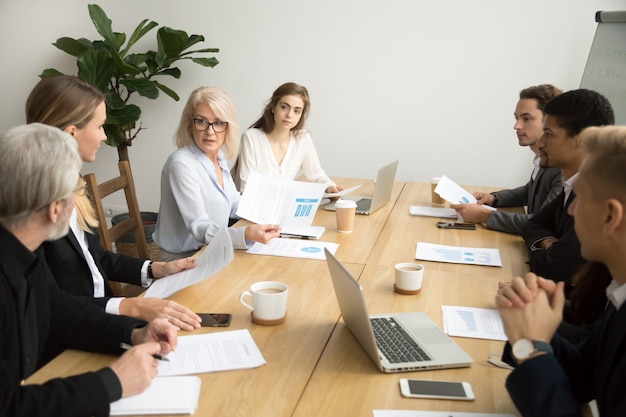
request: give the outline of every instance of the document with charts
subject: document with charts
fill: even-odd
[[[442,175],[439,182],[434,191],[442,198],[452,204],[464,204],[477,203],[476,199],[473,195],[444,175]],[[490,210],[497,210],[493,207],[483,204],[482,206]]]
[[[326,248],[334,255],[339,245],[337,243],[297,239],[276,238],[271,240],[268,244],[255,243],[247,252],[251,254],[290,257],[312,259],[325,260],[323,249]]]
[[[442,305],[444,332],[450,336],[474,338],[505,341],[507,340],[499,312],[495,309],[475,308],[471,307],[451,306]]]
[[[262,174],[252,171],[240,201],[236,214],[240,217],[259,224],[276,224],[282,227],[305,226],[311,225],[323,195],[326,185],[319,183],[313,183],[287,180],[282,178]]]
[[[503,266],[498,249],[490,248],[478,248],[451,246],[426,243],[422,242],[418,242],[416,248],[415,260],[420,260],[453,263],[493,266]]]

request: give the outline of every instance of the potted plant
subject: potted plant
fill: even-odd
[[[52,45],[77,58],[78,77],[91,83],[100,89],[106,96],[107,119],[104,127],[107,137],[106,144],[117,147],[120,161],[128,159],[128,148],[143,128],[140,122],[141,110],[137,105],[130,102],[135,93],[149,99],[157,99],[161,91],[178,102],[179,96],[171,89],[154,78],[167,76],[179,79],[182,71],[172,65],[181,60],[189,60],[206,67],[213,67],[218,64],[218,59],[201,55],[220,52],[218,48],[209,48],[189,50],[192,46],[204,41],[204,37],[163,26],[158,28],[156,35],[157,51],[151,50],[143,52],[131,52],[131,48],[148,33],[158,26],[156,22],[145,19],[138,24],[130,37],[123,33],[113,31],[111,21],[101,7],[96,4],[89,4],[88,9],[92,22],[102,39],[91,41],[85,38],[75,39],[67,37],[60,38]],[[48,68],[39,76],[44,77],[61,74],[56,69]]]

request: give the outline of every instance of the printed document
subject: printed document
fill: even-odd
[[[110,404],[110,416],[136,415],[185,414],[193,414],[197,407],[199,397],[201,382],[200,378],[193,376],[181,376],[177,377],[158,377],[154,378],[150,386],[142,393],[132,396],[123,398]]]
[[[177,350],[166,355],[169,361],[159,361],[158,376],[182,375],[251,368],[258,367],[266,363],[251,335],[247,329],[236,330],[178,337]]]
[[[362,187],[363,184],[362,184],[334,193],[325,193],[323,194],[323,198],[328,198],[341,197],[350,193],[353,191],[357,190],[358,188]]]
[[[420,260],[453,263],[493,266],[502,266],[499,250],[491,248],[477,248],[450,246],[418,242],[416,249],[415,259]]]
[[[444,328],[444,332],[451,336],[507,341],[500,315],[496,309],[490,309],[454,306],[450,306],[442,305]]]
[[[240,217],[258,224],[276,224],[282,227],[299,226],[310,226],[312,223],[326,186],[320,183],[313,183],[287,180],[282,178],[262,174],[252,171],[240,201],[236,214]]]
[[[186,270],[154,281],[145,293],[144,297],[166,298],[180,290],[208,278],[218,272],[231,262],[234,257],[234,253],[228,230],[223,227],[207,246],[204,250],[196,259],[196,267],[192,269]]]
[[[453,204],[464,204],[477,203],[476,198],[470,193],[461,187],[453,181],[444,175],[443,174],[440,180],[434,191],[445,200]],[[487,205],[481,205],[484,207],[494,211],[496,210],[495,208]]]
[[[299,239],[279,238],[274,238],[267,244],[256,243],[246,252],[251,254],[290,257],[312,259],[325,260],[323,249],[326,248],[334,255],[339,245],[335,243]]]
[[[409,214],[413,216],[418,216],[433,217],[454,219],[458,219],[458,213],[454,209],[422,206],[409,206]]]
[[[373,410],[373,417],[516,417],[512,414],[477,413],[459,412],[426,411],[408,410]]]

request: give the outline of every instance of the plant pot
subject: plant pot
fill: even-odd
[[[144,233],[148,244],[153,243],[152,235],[155,229],[158,217],[158,213],[154,212],[144,212],[140,212],[143,225]],[[128,243],[135,243],[135,236],[133,232],[123,235],[117,242]],[[129,217],[129,213],[123,213],[112,217],[111,222],[113,226],[120,222]]]

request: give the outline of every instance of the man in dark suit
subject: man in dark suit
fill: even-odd
[[[45,240],[56,239],[67,233],[69,218],[74,206],[73,191],[78,181],[81,162],[74,139],[56,128],[39,124],[33,124],[12,129],[0,136],[0,215],[0,416],[109,416],[109,403],[144,391],[156,375],[158,362],[152,355],[167,353],[177,346],[176,328],[166,320],[160,319],[148,323],[128,317],[109,315],[94,305],[65,293],[58,288],[39,248]],[[98,371],[50,381],[41,385],[23,385],[22,381],[37,370],[50,356],[52,347],[72,348],[120,355],[122,342],[137,345],[106,367]]]
[[[482,223],[489,229],[520,235],[524,226],[530,218],[544,206],[554,199],[562,189],[560,172],[558,168],[539,168],[539,157],[536,144],[542,134],[543,109],[548,102],[563,91],[549,84],[544,84],[527,88],[520,92],[519,97],[514,114],[516,122],[514,126],[518,140],[519,146],[528,146],[535,156],[533,163],[534,167],[529,182],[517,188],[490,193],[474,192],[478,204],[466,204],[450,205],[460,214],[465,222]],[[494,207],[514,207],[527,206],[526,213],[513,213],[501,211],[494,211],[482,206],[485,204]]]
[[[524,226],[522,235],[529,249],[529,263],[531,272],[556,281],[566,281],[566,292],[573,276],[578,271],[584,262],[580,253],[580,244],[573,227],[573,219],[566,211],[575,197],[572,187],[585,154],[579,143],[579,134],[585,127],[609,125],[614,124],[614,114],[610,103],[605,97],[595,91],[580,89],[564,93],[556,97],[546,104],[544,111],[543,134],[537,144],[542,168],[555,167],[560,169],[564,187],[560,194],[550,203],[544,207]]]
[[[511,397],[523,416],[581,416],[579,405],[596,399],[600,417],[626,416],[626,399],[623,389],[626,379],[626,259],[626,141],[626,126],[585,129],[579,138],[587,153],[574,186],[577,196],[568,209],[575,219],[575,230],[580,239],[582,255],[585,259],[605,264],[613,278],[606,291],[610,303],[604,316],[594,327],[589,337],[580,345],[571,344],[555,332],[561,321],[564,302],[564,283],[543,279],[530,272],[525,278],[515,277],[511,284],[502,286],[495,297],[509,342],[505,349],[504,360],[517,366],[507,379],[506,385]]]

